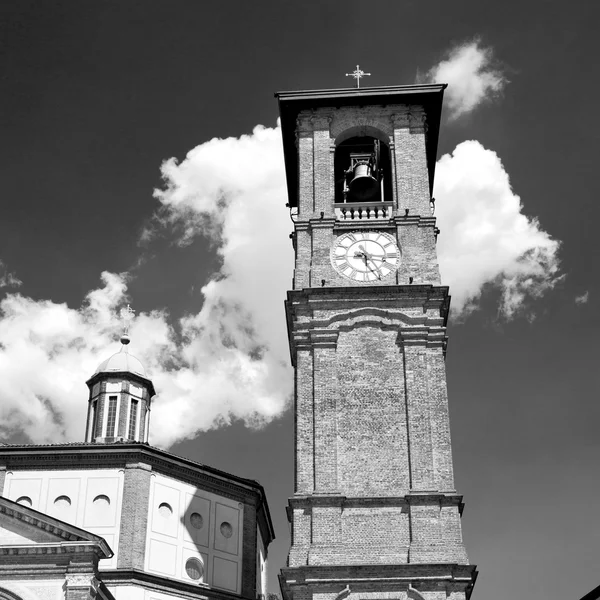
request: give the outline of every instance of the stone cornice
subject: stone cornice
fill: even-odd
[[[289,498],[288,503],[290,508],[308,508],[316,506],[338,506],[343,508],[360,507],[405,506],[423,504],[435,504],[445,506],[458,506],[462,505],[463,496],[452,492],[430,491],[432,492],[411,492],[397,496],[363,497],[348,497],[341,494],[320,494],[296,495]]]
[[[445,349],[447,344],[446,326],[449,304],[448,288],[444,286],[418,285],[402,286],[371,286],[332,288],[311,288],[289,291],[286,306],[288,333],[292,363],[295,364],[297,350],[308,349],[320,345],[335,347],[337,340],[336,332],[367,326],[374,326],[399,332],[397,342],[400,347],[416,346]]]
[[[73,542],[65,541],[50,542],[26,544],[0,545],[0,556],[37,555],[50,555],[54,556],[58,554],[77,554],[78,556],[85,553],[98,555],[102,558],[108,558],[113,555],[107,543],[103,540],[104,544],[93,542],[77,541]],[[103,544],[107,550],[107,552],[100,548]],[[105,556],[108,551],[109,555]]]
[[[436,227],[436,217],[429,215],[425,216],[409,213],[408,215],[404,214],[392,217],[392,220],[395,226],[400,227],[405,226],[432,227]],[[403,212],[401,208],[399,212]]]
[[[362,592],[375,586],[381,591],[396,590],[400,587],[412,585],[423,591],[434,591],[446,586],[455,586],[466,591],[468,597],[477,577],[477,565],[451,563],[443,564],[410,564],[381,565],[331,566],[306,566],[282,569],[279,577],[282,590],[289,592],[291,588],[298,586],[311,588],[313,586],[321,591],[328,588],[333,592],[350,585],[354,592]],[[290,597],[285,592],[283,597]]]

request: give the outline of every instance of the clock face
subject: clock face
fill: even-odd
[[[346,233],[337,237],[331,252],[331,261],[335,269],[344,276],[357,282],[370,282],[382,280],[397,270],[400,262],[400,251],[393,237],[386,233],[371,231],[356,231]]]

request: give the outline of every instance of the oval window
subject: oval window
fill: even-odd
[[[104,508],[109,506],[110,504],[110,500],[108,496],[102,494],[97,496],[96,496],[93,501],[94,506],[98,507],[99,508]]]
[[[190,515],[190,521],[192,526],[196,529],[201,529],[203,526],[203,518],[199,513],[195,512]]]
[[[220,526],[220,531],[224,538],[231,538],[233,534],[233,529],[231,524],[227,522],[222,522]]]
[[[32,507],[32,501],[30,497],[26,496],[20,496],[16,501],[18,504],[29,507]]]
[[[64,509],[65,509],[71,506],[71,501],[69,497],[65,495],[61,495],[55,499],[54,504],[57,508]]]
[[[168,503],[164,502],[160,504],[159,505],[158,510],[160,515],[164,518],[168,518],[172,515],[173,511],[171,507]]]
[[[199,581],[203,579],[204,571],[204,567],[201,561],[197,558],[190,558],[186,561],[185,568],[186,572],[188,576],[191,580]]]

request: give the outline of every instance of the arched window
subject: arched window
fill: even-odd
[[[391,165],[389,146],[383,141],[371,136],[357,136],[346,139],[337,145],[334,159],[335,203],[359,203],[392,201],[392,188]]]

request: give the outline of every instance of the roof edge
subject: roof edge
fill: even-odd
[[[399,95],[419,93],[437,93],[441,92],[447,88],[448,84],[419,84],[388,86],[379,86],[359,88],[340,88],[313,90],[303,90],[275,92],[274,96],[280,100],[294,100],[324,98],[334,98],[340,96],[355,96],[394,95],[399,94]]]

